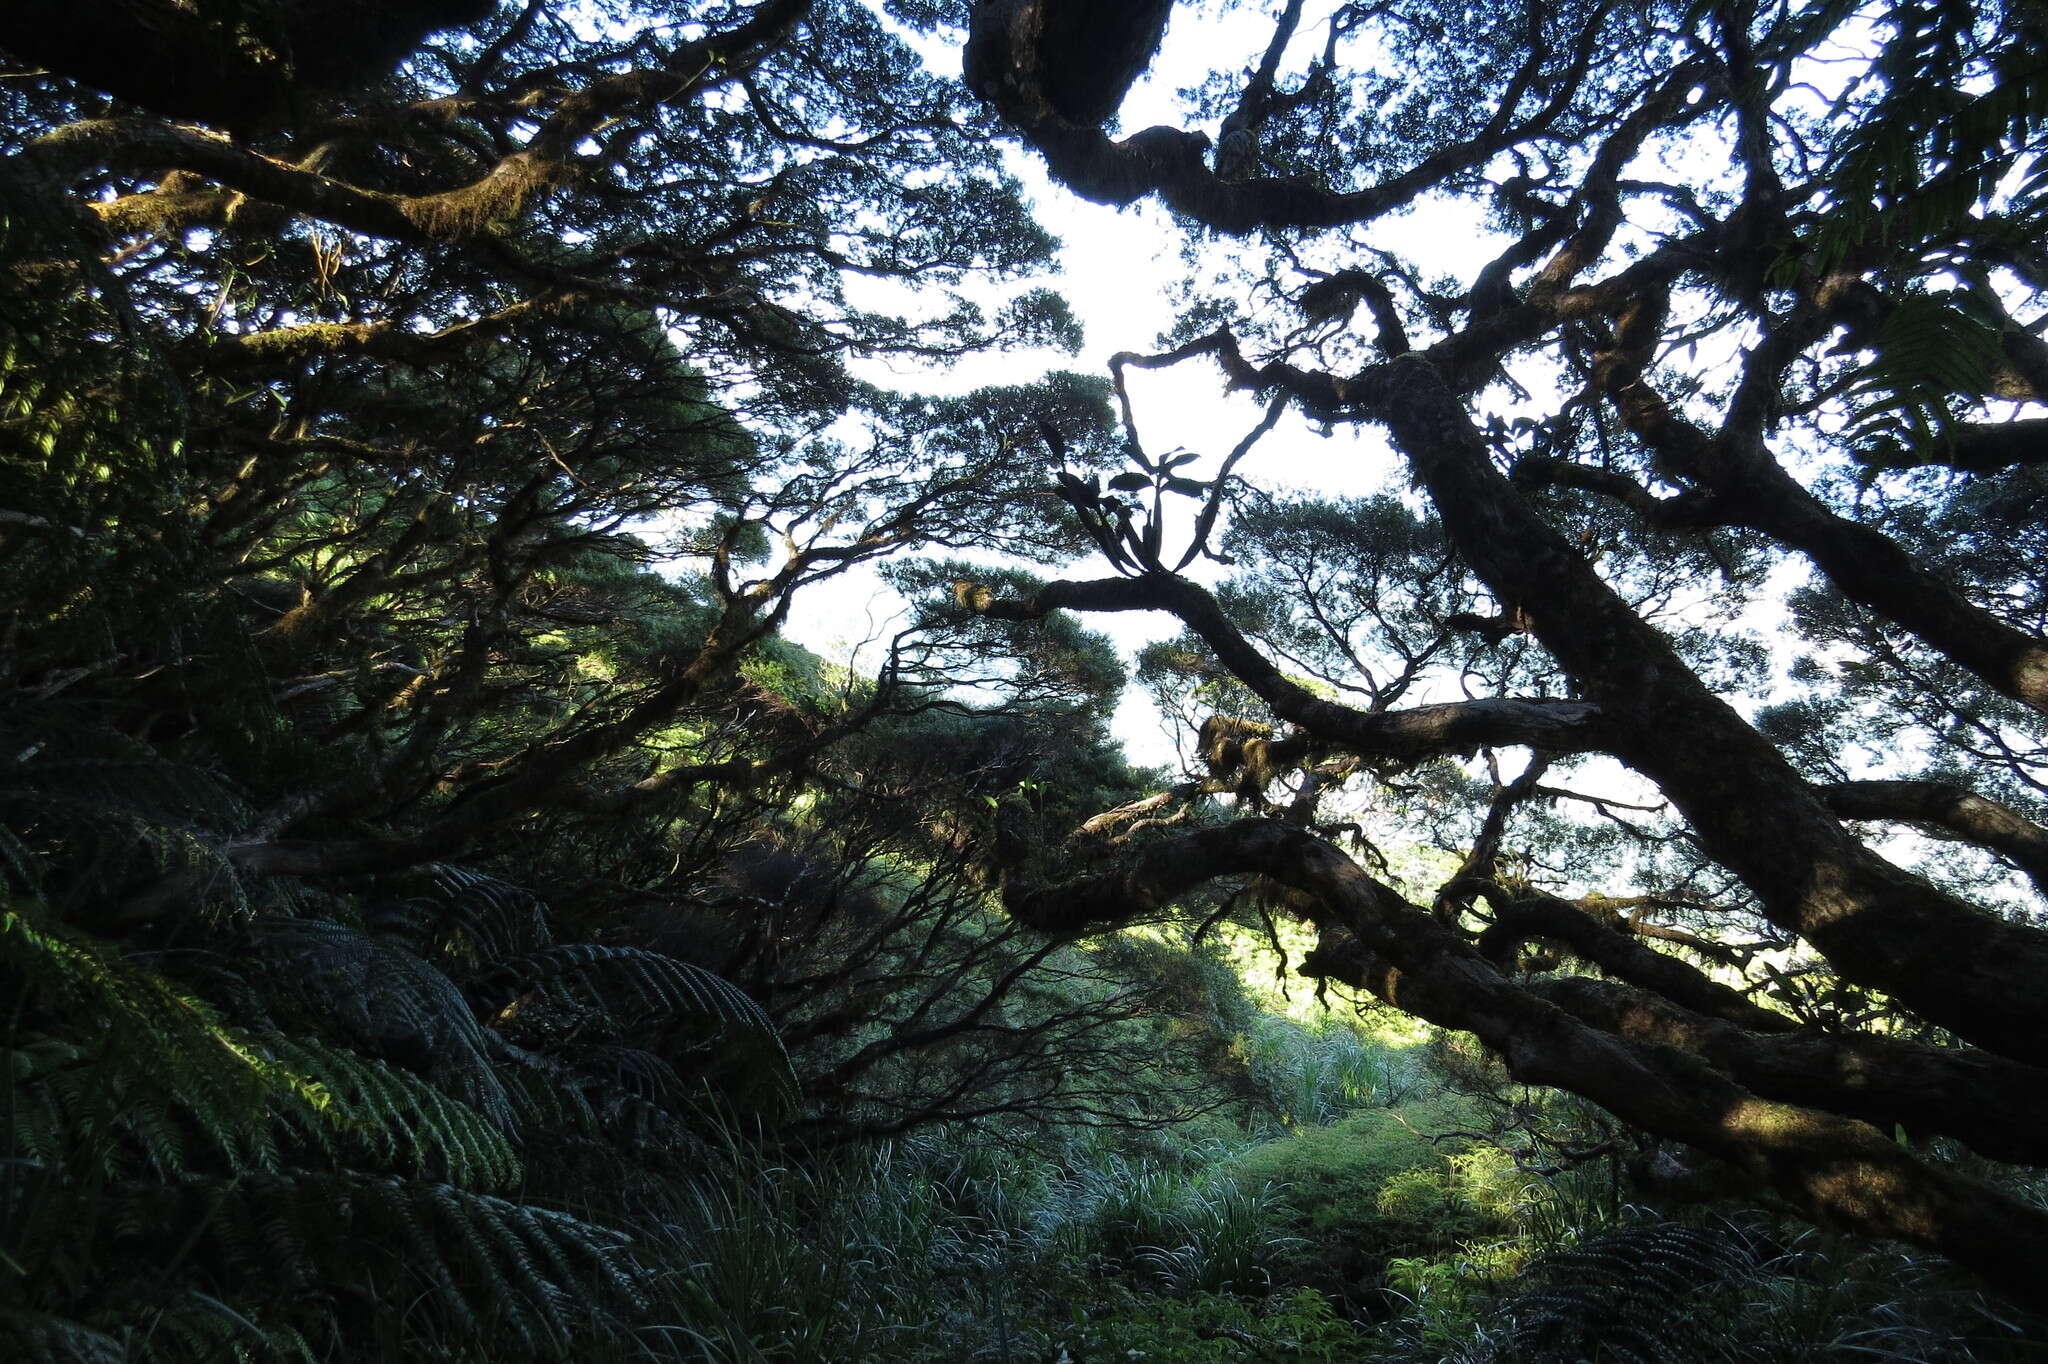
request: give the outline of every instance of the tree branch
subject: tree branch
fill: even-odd
[[[1760,1096],[1852,1116],[1887,1130],[1902,1124],[1914,1136],[1944,1135],[1957,1138],[1988,1159],[2035,1165],[2048,1163],[2048,1072],[1974,1051],[1870,1034],[1832,1034],[1794,1027],[1761,1037],[1726,1018],[1706,1017],[1650,993],[1579,976],[1531,981],[1526,988],[1600,1029],[1645,1045],[1674,1046],[1698,1056]]]
[[[1842,819],[1909,822],[1937,835],[1973,843],[2008,858],[2026,874],[2043,894],[2048,896],[2048,830],[2017,811],[1956,784],[1932,780],[1869,780],[1832,783],[1818,788],[1829,809]]]
[[[1616,978],[1682,1004],[1693,1010],[1758,1032],[1786,1032],[1797,1026],[1793,1019],[1765,1008],[1685,962],[1645,946],[1630,934],[1602,922],[1569,901],[1531,891],[1509,893],[1494,887],[1490,895],[1496,920],[1480,934],[1476,947],[1485,958],[1504,968],[1512,964],[1516,948],[1530,939],[1545,938],[1563,942],[1576,954]]]
[[[1306,730],[1317,739],[1373,760],[1408,763],[1439,754],[1476,751],[1480,747],[1524,746],[1562,752],[1604,751],[1605,741],[1598,708],[1583,702],[1542,698],[1494,698],[1413,707],[1396,711],[1367,712],[1324,700],[1286,677],[1236,630],[1210,593],[1184,578],[1157,572],[1135,577],[1049,583],[1024,599],[1004,599],[968,583],[958,599],[977,613],[998,619],[1033,621],[1055,610],[1098,611],[1159,610],[1170,612],[1204,640],[1233,674],[1270,706],[1277,716]]]
[[[1301,830],[1269,820],[1244,820],[1150,843],[1108,868],[1044,886],[1005,876],[1004,905],[1014,917],[1047,931],[1069,933],[1127,923],[1220,876],[1250,873],[1269,877],[1302,895],[1323,938],[1301,969],[1367,989],[1397,1007],[1445,1027],[1472,1032],[1500,1055],[1516,1080],[1570,1089],[1638,1127],[1692,1144],[1767,1180],[1807,1215],[1873,1235],[1911,1241],[1957,1258],[2024,1302],[2048,1299],[2048,1213],[2016,1202],[1982,1184],[1926,1164],[1869,1124],[1760,1096],[1683,1051],[1607,1033],[1508,981],[1455,932],[1378,882],[1331,846]]]
[[[2048,1002],[2037,982],[2048,977],[2048,935],[1959,900],[1887,863],[1850,838],[1780,753],[1686,667],[1661,633],[1638,617],[1566,540],[1534,511],[1497,469],[1464,407],[1422,355],[1388,361],[1351,384],[1353,394],[1391,433],[1435,503],[1455,547],[1490,591],[1527,612],[1535,633],[1614,729],[1612,753],[1662,787],[1692,824],[1710,855],[1745,879],[1775,923],[1812,943],[1852,981],[1874,987],[1989,1050],[2031,1062],[2048,1055]]]

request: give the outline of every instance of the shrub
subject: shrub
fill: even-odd
[[[1063,1364],[1117,1364],[1141,1360],[1148,1364],[1347,1364],[1359,1358],[1362,1340],[1356,1329],[1339,1317],[1322,1296],[1307,1289],[1258,1300],[1203,1292],[1176,1298],[1111,1289],[1096,1293],[1088,1309],[1075,1306],[1070,1321],[1053,1331],[1051,1359]]]
[[[1273,1269],[1297,1244],[1279,1228],[1283,1219],[1276,1195],[1267,1185],[1256,1185],[1216,1172],[1185,1174],[1149,1165],[1130,1166],[1115,1160],[1091,1178],[1098,1190],[1078,1229],[1081,1246],[1150,1287],[1168,1292],[1255,1293],[1267,1291],[1274,1282]]]

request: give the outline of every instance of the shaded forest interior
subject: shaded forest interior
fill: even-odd
[[[2048,1358],[2048,2],[2027,0],[27,0],[0,12],[0,1000],[10,1081],[0,1154],[0,1358],[55,1364],[308,1360],[1735,1362]],[[1021,180],[1152,221],[1185,262],[1170,330],[1082,364],[1101,327]],[[790,621],[871,581],[910,605],[861,652],[829,659],[790,640]],[[1239,424],[1199,451],[1148,444],[1147,384],[1197,373]],[[1110,722],[1140,692],[1177,731],[1177,765],[1134,766]],[[1174,632],[1129,659],[1091,624],[1136,611]],[[1416,222],[1443,223],[1441,258],[1403,254]]]

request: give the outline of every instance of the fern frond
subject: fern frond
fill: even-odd
[[[1846,435],[1851,442],[1876,452],[1879,464],[1887,447],[1934,445],[1949,439],[1955,419],[1951,403],[1958,394],[1970,399],[1991,389],[1994,371],[2004,360],[1997,321],[1963,291],[1909,296],[1886,318],[1877,338],[1877,353],[1850,386],[1849,398],[1858,411]]]
[[[257,920],[249,927],[254,946],[267,965],[274,991],[299,1003],[309,1024],[339,1027],[350,1044],[417,1070],[507,1131],[514,1124],[504,1090],[487,1056],[490,1041],[460,990],[446,974],[397,943],[337,923],[280,917]]]
[[[324,1146],[338,1137],[367,1151],[376,1162],[434,1176],[465,1188],[499,1190],[515,1187],[523,1174],[520,1160],[502,1131],[480,1113],[403,1069],[334,1046],[276,1037],[265,1044],[305,1100],[305,1126]]]
[[[557,1136],[596,1137],[604,1125],[585,1093],[563,1066],[549,1057],[506,1042],[499,1045],[500,1076],[518,1121],[531,1128],[546,1130]]]
[[[551,946],[552,940],[543,903],[527,890],[468,868],[440,863],[426,868],[443,908],[471,939],[477,962],[498,960]]]
[[[1523,1281],[1533,1285],[1508,1303],[1509,1328],[1499,1358],[1536,1364],[1565,1364],[1592,1357],[1622,1364],[1669,1364],[1697,1358],[1698,1331],[1689,1311],[1704,1293],[1755,1273],[1760,1259],[1746,1238],[1731,1229],[1713,1230],[1664,1221],[1622,1227],[1545,1256],[1530,1266]]]
[[[674,1111],[686,1102],[687,1085],[671,1063],[644,1048],[618,1044],[598,1044],[577,1049],[565,1058],[579,1074],[595,1078],[608,1094]]]
[[[562,1042],[589,1037],[621,1037],[660,1023],[708,1021],[727,1052],[747,1062],[750,1080],[766,1080],[765,1091],[774,1105],[786,1106],[795,1100],[797,1087],[793,1068],[772,1020],[754,1000],[734,984],[705,969],[647,949],[570,943],[500,965],[482,984],[489,999],[506,1001],[497,1008],[492,1026],[516,1038]]]
[[[256,1315],[245,1313],[210,1295],[194,1290],[181,1294],[172,1304],[156,1309],[143,1324],[138,1354],[152,1364],[211,1364],[215,1361],[232,1361],[236,1364],[270,1364],[274,1361],[293,1360],[314,1364],[318,1360],[305,1336],[293,1326],[268,1326]]]
[[[485,985],[515,996],[499,1013],[500,1021],[509,1022],[537,995],[621,1027],[660,1019],[701,1017],[740,1032],[775,1035],[774,1023],[752,998],[730,982],[702,968],[646,949],[571,943],[502,964],[488,977]]]
[[[20,1364],[128,1364],[129,1354],[116,1338],[76,1321],[44,1313],[0,1307],[0,1356]]]
[[[252,1298],[289,1305],[309,1292],[354,1294],[373,1301],[418,1301],[414,1314],[438,1334],[500,1341],[529,1351],[561,1349],[577,1328],[601,1327],[618,1316],[643,1313],[651,1302],[648,1274],[632,1258],[626,1235],[572,1216],[442,1184],[357,1174],[289,1173],[193,1178],[119,1191],[125,1203],[117,1220],[128,1237],[144,1236],[161,1245],[170,1230],[212,1282],[232,1287],[237,1304]]]
[[[99,807],[135,810],[160,819],[218,827],[236,827],[250,816],[250,807],[214,774],[192,765],[170,761],[152,754],[138,757],[57,757],[41,752],[32,760],[10,764],[5,774],[8,793],[29,793],[40,799],[61,800]]]
[[[89,711],[53,702],[36,702],[0,709],[0,858],[28,890],[52,883],[51,872],[60,870],[73,900],[88,900],[146,874],[183,877],[232,909],[244,908],[240,879],[224,857],[225,840],[251,816],[247,802],[216,774],[196,765],[171,760],[109,726]]]
[[[94,907],[131,894],[142,882],[175,883],[193,906],[237,918],[252,909],[246,886],[227,854],[226,835],[155,811],[136,809],[50,790],[8,799],[0,794],[0,816],[11,820],[10,838],[28,848],[37,863],[37,888],[74,909]],[[64,849],[61,859],[46,851],[55,844]],[[13,812],[26,806],[34,815],[26,818]]]
[[[400,897],[381,906],[375,922],[379,932],[401,937],[409,948],[424,957],[444,957],[471,969],[545,948],[554,943],[545,905],[538,897],[523,888],[466,867],[434,863],[397,879]]]
[[[1969,80],[1972,65],[1982,59],[1968,40],[1974,15],[1968,5],[1889,6],[1885,16],[1895,27],[1870,72],[1879,93],[1820,177],[1836,206],[1815,244],[1819,269],[1833,271],[1853,247],[1872,238],[1883,244],[1918,241],[1966,223],[1975,207],[1991,199],[2002,177],[2048,121],[2048,69],[2021,39],[1993,58],[1998,78],[1987,82]]]
[[[645,1049],[615,1043],[574,1047],[563,1054],[559,1073],[561,1086],[574,1092],[592,1114],[591,1132],[601,1131],[608,1142],[639,1151],[686,1152],[700,1158],[707,1150],[702,1139],[681,1116],[700,1106],[706,1096],[701,1085],[690,1085],[670,1062]]]
[[[12,829],[4,823],[0,823],[0,870],[4,870],[13,880],[17,888],[24,893],[33,893],[39,889],[42,879],[43,867],[35,851]]]
[[[137,1138],[148,1161],[162,1170],[184,1169],[193,1162],[196,1141],[222,1152],[232,1169],[271,1164],[269,1100],[274,1077],[265,1058],[205,1002],[184,993],[160,975],[121,958],[112,946],[51,920],[36,907],[25,904],[0,912],[0,981],[13,985],[25,1016],[38,1020],[44,1032],[23,1037],[8,1058],[16,1076],[17,1124],[36,1141],[46,1140],[49,1123],[66,1132],[74,1154],[113,1172],[121,1133]]]

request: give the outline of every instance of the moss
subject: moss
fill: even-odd
[[[1086,1291],[1091,1303],[1085,1312],[1076,1305],[1071,1323],[1053,1328],[1049,1358],[1069,1359],[1079,1364],[1140,1359],[1162,1364],[1233,1364],[1237,1361],[1257,1361],[1261,1364],[1334,1364],[1359,1358],[1363,1339],[1317,1292],[1305,1290],[1273,1295],[1261,1301],[1207,1292],[1175,1298],[1091,1285]]]
[[[1239,1157],[1235,1168],[1241,1179],[1271,1181],[1291,1186],[1290,1200],[1298,1205],[1346,1202],[1370,1207],[1380,1188],[1396,1174],[1421,1166],[1433,1166],[1441,1162],[1442,1150],[1428,1139],[1428,1134],[1473,1126],[1476,1115],[1456,1096],[1436,1096],[1391,1107],[1366,1110],[1329,1126],[1300,1129],[1289,1136],[1254,1147]]]
[[[1449,1233],[1466,1230],[1461,1219],[1451,1219],[1448,1194],[1434,1201],[1456,1225],[1440,1224],[1433,1216],[1407,1217],[1417,1182],[1446,1185],[1449,1177],[1443,1150],[1425,1135],[1474,1125],[1474,1114],[1456,1097],[1441,1096],[1393,1107],[1368,1110],[1326,1127],[1306,1128],[1246,1152],[1234,1163],[1233,1174],[1248,1186],[1271,1182],[1279,1193],[1289,1232],[1305,1241],[1291,1269],[1301,1280],[1341,1292],[1376,1277],[1388,1256],[1439,1245]],[[1382,1194],[1396,1184],[1402,1191],[1391,1214],[1380,1206]]]
[[[512,227],[534,194],[560,176],[560,169],[531,154],[518,154],[504,158],[486,176],[456,190],[396,201],[404,217],[429,236],[440,240],[458,240]]]

